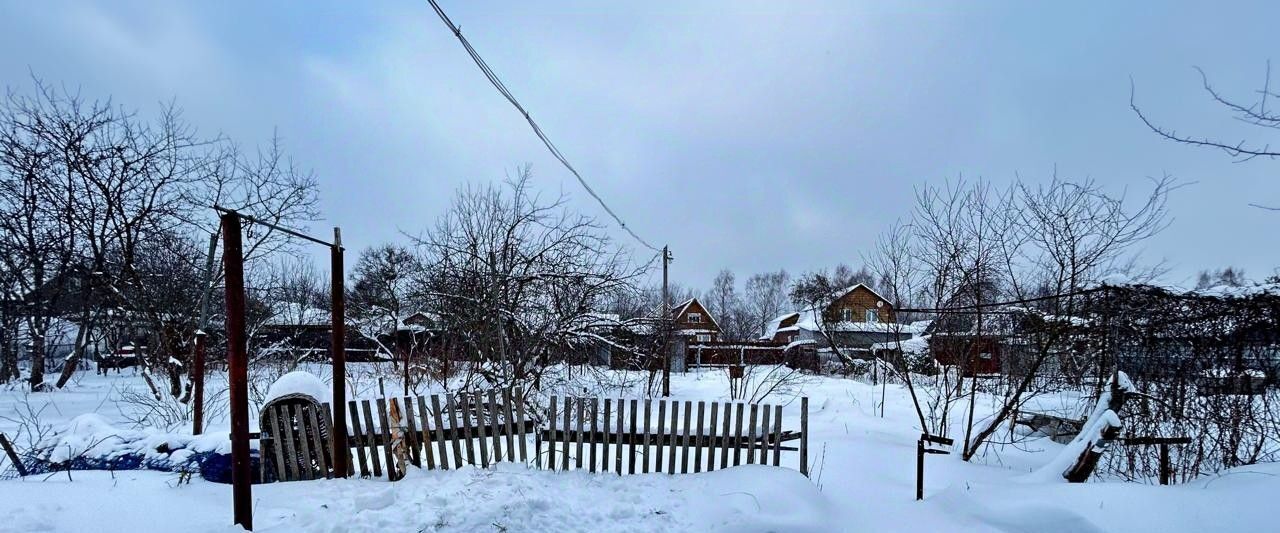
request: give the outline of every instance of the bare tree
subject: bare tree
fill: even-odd
[[[751,326],[756,336],[763,334],[768,323],[786,310],[790,301],[790,296],[789,292],[791,279],[789,274],[784,270],[770,272],[752,275],[746,281],[744,287],[744,305]]]
[[[1260,89],[1256,90],[1256,101],[1251,102],[1225,96],[1213,86],[1204,70],[1196,67],[1201,79],[1203,88],[1213,101],[1224,107],[1233,118],[1243,123],[1267,130],[1280,130],[1280,114],[1272,108],[1268,108],[1269,101],[1280,95],[1270,88],[1271,66],[1268,60],[1264,80]],[[1136,90],[1131,83],[1130,107],[1144,124],[1153,132],[1161,137],[1178,143],[1221,150],[1237,161],[1247,161],[1258,157],[1273,158],[1280,156],[1280,150],[1272,148],[1270,143],[1257,143],[1244,139],[1237,142],[1227,141],[1212,137],[1181,134],[1176,131],[1153,122],[1136,103]],[[1278,206],[1250,203],[1251,206],[1270,210],[1280,210]]]
[[[450,210],[440,218],[435,227],[417,241],[427,259],[426,292],[428,309],[435,313],[469,358],[476,360],[476,376],[495,386],[508,386],[527,381],[537,388],[546,369],[553,363],[572,360],[582,349],[602,344],[624,350],[628,347],[600,333],[597,327],[601,308],[617,294],[634,288],[634,282],[653,262],[633,266],[592,219],[566,211],[563,198],[546,202],[529,191],[530,172],[525,168],[503,188],[492,186],[469,187],[459,192]]]
[[[216,231],[209,223],[208,209],[213,203],[246,210],[275,223],[288,223],[314,216],[315,182],[286,161],[277,141],[255,161],[242,157],[231,142],[221,137],[199,138],[174,104],[163,106],[150,120],[105,101],[93,101],[69,92],[55,90],[36,80],[31,96],[10,92],[0,112],[0,228],[4,235],[6,272],[17,273],[10,290],[21,295],[32,357],[31,387],[43,388],[45,337],[51,319],[63,316],[78,326],[73,349],[65,361],[56,386],[63,386],[79,366],[107,310],[114,309],[113,322],[127,316],[167,339],[154,344],[156,360],[143,368],[149,384],[152,368],[166,368],[172,396],[181,395],[187,353],[170,353],[188,342],[168,336],[193,336],[195,328],[176,326],[175,317],[196,314],[197,304],[174,310],[169,300],[176,280],[193,283],[188,276],[166,277],[155,272],[200,272],[198,265],[208,256],[197,245],[208,237],[191,238],[194,233]],[[251,259],[282,248],[289,241],[276,233],[250,230],[247,249]],[[186,303],[208,301],[213,282]]]
[[[712,287],[706,294],[705,304],[710,312],[716,319],[721,328],[722,337],[727,340],[754,340],[759,336],[759,332],[752,327],[742,300],[737,292],[735,275],[728,269],[722,269],[713,280]]]

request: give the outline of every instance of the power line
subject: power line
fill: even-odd
[[[636,240],[649,249],[656,252],[660,250],[642,238],[629,227],[604,201],[588,184],[580,174],[547,136],[520,103],[462,34],[460,28],[453,23],[435,0],[428,0],[437,14],[453,33],[465,48],[468,54],[492,84],[524,117],[534,132],[555,158],[559,160],[565,168],[571,172],[582,186],[618,224],[625,231]]]

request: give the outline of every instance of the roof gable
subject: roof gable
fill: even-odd
[[[889,300],[864,283],[858,283],[848,287],[836,293],[827,305],[829,306],[853,293],[860,288],[866,290],[880,300],[886,302],[884,303],[892,308],[893,304]]]
[[[685,315],[690,312],[701,313],[716,330],[720,330],[718,323],[708,310],[695,297],[689,299],[675,307],[672,317],[676,322],[680,322]]]

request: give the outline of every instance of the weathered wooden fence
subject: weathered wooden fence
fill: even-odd
[[[584,469],[621,474],[651,473],[695,473],[745,464],[781,465],[782,451],[800,451],[799,470],[807,476],[807,437],[803,431],[783,431],[783,406],[721,402],[583,398],[569,397],[560,402],[554,395],[547,410],[548,428],[538,433],[538,466],[554,470]],[[801,427],[807,426],[807,397],[801,400]],[[798,441],[798,447],[782,446],[786,441]]]
[[[385,473],[393,481],[402,478],[406,463],[429,469],[450,469],[466,464],[484,467],[503,461],[529,462],[527,439],[523,435],[536,431],[536,425],[528,418],[520,391],[492,391],[487,392],[377,399],[348,402],[350,470],[364,477],[380,477]],[[286,481],[315,479],[332,477],[332,451],[327,437],[331,411],[328,405],[272,405],[262,415],[262,465],[271,464],[276,479]]]
[[[407,463],[425,469],[446,469],[469,465],[484,467],[501,462],[520,462],[554,470],[584,469],[621,474],[657,472],[682,473],[707,471],[744,464],[781,465],[783,451],[799,451],[799,470],[807,476],[807,397],[801,400],[800,431],[783,430],[783,406],[736,403],[551,397],[541,428],[532,418],[534,413],[526,410],[521,391],[507,390],[355,401],[348,402],[348,452],[350,474],[396,480],[403,476]],[[334,476],[330,432],[332,418],[330,405],[299,401],[268,404],[260,416],[263,478],[288,481],[330,478]],[[526,434],[534,433],[532,456]],[[798,441],[798,447],[784,446],[783,442]]]

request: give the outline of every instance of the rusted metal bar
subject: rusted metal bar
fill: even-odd
[[[200,313],[198,328],[195,335],[192,371],[191,375],[193,396],[193,435],[199,435],[203,433],[204,411],[204,389],[207,335],[206,330],[209,320],[209,304],[211,299],[214,258],[216,250],[218,236],[216,232],[211,234],[206,260],[204,276],[204,288],[201,294]]]
[[[229,404],[231,424],[231,437],[234,523],[240,525],[247,530],[252,530],[252,508],[249,436],[249,420],[247,390],[247,350],[242,239],[240,215],[234,212],[225,212],[221,218],[224,242],[224,255],[226,320],[228,355]]]
[[[340,228],[334,227],[334,243],[330,246],[331,256],[331,296],[332,300],[331,329],[332,394],[333,426],[331,434],[333,450],[348,450],[346,419],[346,368],[345,345],[345,303],[343,253]],[[344,452],[334,455],[333,466],[335,474],[341,477],[347,477],[349,459]]]

